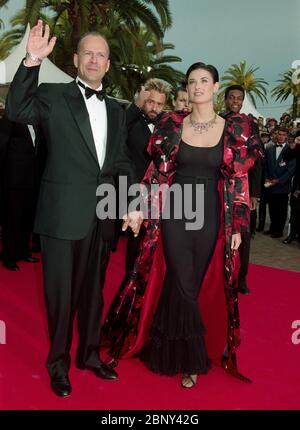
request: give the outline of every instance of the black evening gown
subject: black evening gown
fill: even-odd
[[[184,217],[180,219],[175,219],[174,200],[171,192],[169,198],[171,219],[162,219],[162,240],[166,264],[166,274],[157,310],[155,314],[150,333],[150,339],[138,355],[149,369],[163,375],[174,375],[178,373],[197,374],[207,373],[210,363],[205,344],[205,329],[200,314],[198,302],[198,296],[204,276],[215,247],[220,224],[220,203],[217,187],[223,154],[223,135],[218,144],[212,147],[194,147],[181,140],[176,162],[176,172],[174,177],[173,184],[192,184],[190,203],[195,210],[196,184],[204,184],[204,223],[202,228],[197,230],[186,230],[186,222],[191,220]]]

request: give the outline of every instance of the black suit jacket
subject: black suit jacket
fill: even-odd
[[[151,160],[150,156],[147,151],[148,143],[151,136],[151,132],[141,110],[134,104],[132,103],[126,111],[126,122],[128,131],[127,144],[129,149],[130,155],[135,167],[137,177],[139,182],[142,180]]]
[[[35,231],[40,234],[67,240],[79,240],[86,236],[95,216],[97,203],[96,190],[100,183],[114,183],[119,175],[127,175],[129,184],[136,182],[135,174],[131,165],[125,141],[127,136],[125,114],[123,110],[117,102],[105,97],[107,112],[107,143],[104,163],[101,170],[98,161],[87,109],[82,95],[75,81],[68,84],[41,84],[38,88],[38,79],[39,67],[25,67],[22,62],[10,87],[6,105],[7,115],[11,120],[36,125],[40,125],[47,142],[47,161],[42,178],[35,222]],[[103,225],[102,235],[107,231]]]
[[[25,189],[33,188],[37,185],[38,177],[38,161],[36,149],[34,145],[27,125],[13,122],[4,117],[0,121],[0,134],[1,182],[3,187]]]
[[[285,160],[285,152],[289,150],[287,143],[283,148],[277,160],[276,159],[276,145],[271,147],[266,150],[265,177],[265,178],[270,180],[275,179],[279,180],[279,184],[276,185],[269,188],[268,191],[271,194],[286,194],[290,193],[292,180],[296,170],[296,160],[292,159],[288,160]]]

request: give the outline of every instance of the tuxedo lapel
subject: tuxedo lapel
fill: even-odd
[[[274,145],[271,149],[271,158],[270,156],[271,160],[272,172],[273,176],[275,175],[276,165],[277,165],[276,154],[276,145]]]
[[[89,119],[89,115],[84,101],[81,93],[75,81],[74,81],[69,84],[68,89],[64,94],[64,96],[68,104],[69,108],[89,150],[94,158],[98,165],[98,160],[92,131]]]

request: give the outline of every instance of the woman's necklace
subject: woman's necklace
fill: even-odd
[[[215,125],[217,117],[217,115],[215,114],[213,119],[210,120],[206,122],[199,122],[192,120],[191,114],[189,117],[189,122],[191,127],[193,127],[194,131],[200,134],[204,133],[202,132],[207,132],[209,128],[213,127]]]

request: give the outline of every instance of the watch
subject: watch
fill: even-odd
[[[42,61],[42,59],[38,58],[40,57],[35,56],[29,52],[26,52],[26,59],[30,59],[32,61],[37,63],[41,63]]]

